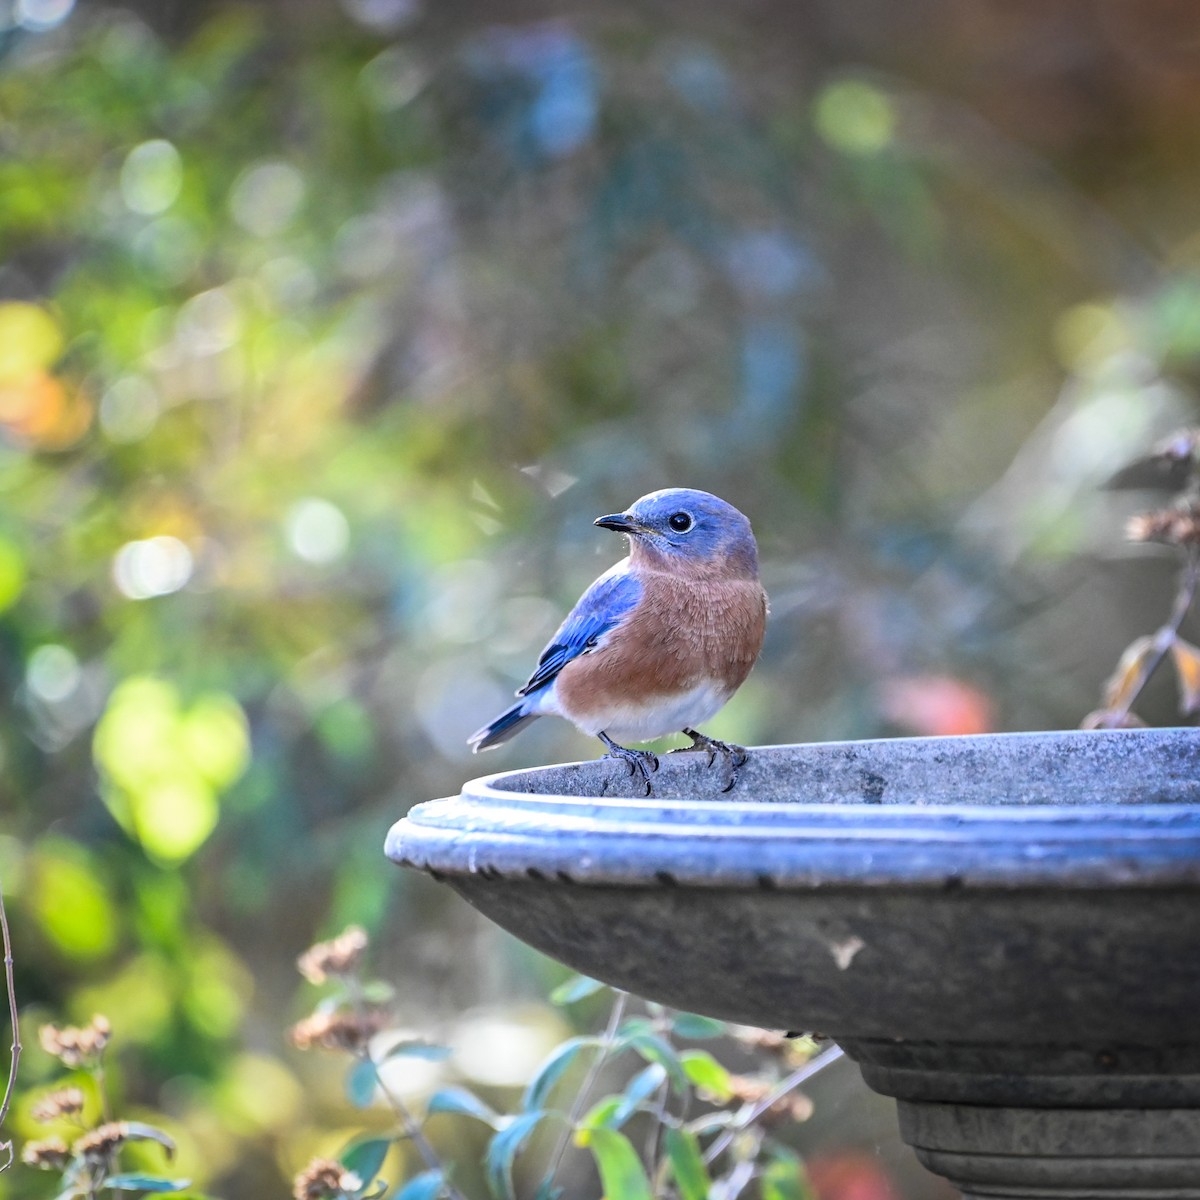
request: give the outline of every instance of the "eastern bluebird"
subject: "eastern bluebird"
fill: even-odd
[[[651,794],[650,772],[659,766],[655,754],[619,745],[625,741],[647,741],[679,731],[693,739],[689,750],[707,750],[710,766],[719,752],[729,764],[731,789],[746,758],[745,749],[701,735],[695,728],[718,712],[747,677],[757,658],[764,635],[768,601],[759,580],[757,546],[746,516],[711,493],[689,489],[664,489],[642,497],[627,512],[598,518],[593,524],[628,535],[631,553],[600,576],[586,591],[542,653],[517,702],[468,740],[476,752],[503,743],[536,716],[560,715],[606,744],[606,756],[623,760]]]

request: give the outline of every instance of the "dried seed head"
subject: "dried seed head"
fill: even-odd
[[[1093,711],[1085,716],[1079,727],[1084,730],[1107,729],[1129,729],[1146,727],[1146,722],[1133,712],[1121,712],[1106,708],[1101,708]]]
[[[783,1055],[790,1049],[790,1040],[783,1033],[749,1027],[742,1027],[736,1031],[737,1040],[749,1047]]]
[[[1130,540],[1144,542],[1150,541],[1179,546],[1200,546],[1200,513],[1193,506],[1185,504],[1174,508],[1157,510],[1130,518],[1126,526],[1126,535]]]
[[[775,1101],[758,1118],[763,1125],[769,1127],[787,1120],[798,1122],[806,1121],[813,1113],[813,1104],[807,1096],[791,1091]],[[729,1086],[733,1098],[745,1104],[754,1105],[765,1099],[776,1085],[760,1079],[734,1075],[729,1078]]]
[[[22,1152],[22,1162],[29,1166],[41,1169],[60,1171],[66,1167],[70,1157],[70,1152],[66,1144],[61,1138],[52,1137],[27,1143]]]
[[[352,926],[333,939],[313,945],[298,958],[297,967],[301,974],[313,984],[322,984],[329,976],[344,976],[352,974],[357,970],[368,944],[366,932],[360,927]]]
[[[87,1027],[61,1027],[51,1024],[43,1025],[39,1032],[39,1040],[43,1050],[59,1059],[66,1067],[75,1068],[98,1059],[111,1036],[111,1027],[106,1017],[96,1014]]]
[[[72,1148],[75,1154],[94,1164],[107,1163],[115,1151],[128,1139],[129,1131],[126,1122],[109,1122],[98,1127],[77,1140]]]
[[[345,1169],[340,1163],[329,1159],[315,1158],[295,1177],[293,1195],[296,1200],[332,1200],[343,1195],[357,1193],[364,1184],[358,1175]]]
[[[77,1087],[67,1087],[44,1095],[32,1105],[31,1114],[34,1120],[43,1123],[78,1115],[84,1107],[85,1098],[81,1089]]]
[[[365,1047],[369,1039],[385,1027],[387,1023],[387,1015],[379,1010],[369,1010],[360,1015],[344,1011],[328,1012],[318,1012],[296,1023],[290,1030],[290,1038],[296,1049],[307,1050],[315,1047],[324,1049],[357,1052]]]

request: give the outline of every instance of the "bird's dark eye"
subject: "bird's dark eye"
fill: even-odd
[[[668,518],[668,524],[673,531],[680,533],[685,533],[692,528],[694,522],[690,514],[681,511],[673,514]]]

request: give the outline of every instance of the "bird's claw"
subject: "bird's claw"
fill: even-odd
[[[719,753],[728,764],[730,777],[721,792],[730,792],[738,781],[741,769],[748,760],[749,756],[745,748],[739,745],[720,741],[689,729],[684,731],[692,739],[692,746],[677,749],[670,753],[703,751],[707,753],[707,767],[712,767]]]
[[[604,756],[616,759],[626,764],[629,776],[640,775],[645,788],[645,795],[649,798],[653,793],[650,774],[659,770],[659,759],[653,752],[626,748],[613,744]]]

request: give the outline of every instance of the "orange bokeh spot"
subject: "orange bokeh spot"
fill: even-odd
[[[69,392],[62,381],[47,373],[38,371],[0,384],[0,422],[15,439],[46,450],[59,450],[68,448],[78,442],[90,426],[94,413],[92,404],[82,392]]]
[[[825,1155],[813,1156],[806,1161],[806,1169],[813,1189],[819,1200],[900,1200],[899,1193],[877,1162],[865,1155],[852,1152],[844,1152]]]
[[[995,729],[995,714],[991,699],[977,687],[950,676],[923,675],[893,678],[884,681],[878,686],[877,701],[880,712],[893,724],[918,735],[941,736],[980,734]]]

